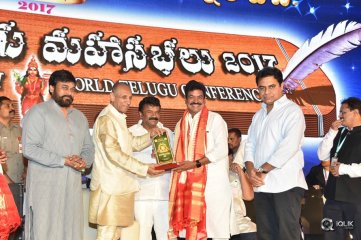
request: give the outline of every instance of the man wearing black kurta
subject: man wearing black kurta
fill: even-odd
[[[361,146],[361,100],[357,98],[352,97],[343,101],[340,111],[340,119],[334,122],[330,130],[326,135],[320,145],[318,151],[319,158],[323,161],[332,161],[330,169],[331,174],[328,179],[325,189],[325,196],[327,199],[324,209],[324,220],[323,227],[325,231],[325,240],[333,239],[338,240],[345,239],[349,231],[353,235],[353,239],[361,239]]]

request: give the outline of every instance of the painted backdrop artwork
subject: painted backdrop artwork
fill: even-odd
[[[22,116],[25,116],[26,112],[34,105],[44,101],[46,99],[48,87],[48,82],[49,74],[45,74],[41,75],[39,71],[39,67],[37,62],[34,56],[32,56],[27,66],[25,74],[21,75],[17,70],[13,70],[13,78],[14,86],[15,90],[19,97],[20,101],[20,107]]]

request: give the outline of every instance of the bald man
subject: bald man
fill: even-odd
[[[95,159],[92,171],[92,175],[89,212],[89,222],[98,225],[97,232],[97,240],[125,239],[138,240],[138,229],[134,223],[134,197],[139,188],[137,176],[144,177],[148,175],[158,175],[164,171],[155,170],[156,165],[143,163],[132,156],[133,150],[140,151],[151,144],[151,139],[156,135],[163,132],[158,128],[154,128],[144,135],[136,137],[129,132],[127,127],[125,114],[131,105],[132,94],[128,85],[121,83],[116,83],[113,87],[110,97],[110,104],[103,109],[99,115],[94,125],[93,139],[95,146]]]

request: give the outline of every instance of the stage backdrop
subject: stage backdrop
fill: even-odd
[[[91,127],[100,110],[108,103],[111,86],[118,80],[128,83],[134,95],[132,106],[128,114],[128,125],[134,124],[138,120],[137,105],[144,96],[153,95],[161,98],[162,110],[162,122],[172,130],[185,108],[183,90],[184,84],[193,79],[203,82],[207,87],[207,105],[209,109],[220,113],[231,127],[238,127],[246,134],[253,115],[261,107],[255,82],[255,74],[265,66],[275,66],[287,72],[286,66],[299,48],[307,47],[302,60],[293,60],[300,65],[311,57],[312,53],[335,40],[335,33],[340,38],[352,31],[357,32],[361,18],[358,14],[361,6],[358,1],[315,1],[259,0],[220,1],[212,0],[123,1],[76,1],[1,1],[0,6],[0,73],[1,95],[10,96],[18,105],[18,122],[32,105],[49,98],[47,85],[50,72],[59,69],[68,69],[76,76],[78,93],[75,99],[75,106],[86,114]],[[354,50],[338,52],[339,57],[330,61],[299,81],[288,97],[300,105],[305,115],[307,125],[305,146],[306,171],[312,165],[317,164],[316,148],[321,138],[328,130],[332,121],[336,120],[340,100],[347,96],[361,96],[357,77],[360,73],[360,51],[355,43]],[[306,72],[305,66],[293,72]]]

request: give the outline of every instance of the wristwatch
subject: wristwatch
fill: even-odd
[[[257,170],[257,172],[263,173],[266,174],[269,172],[265,170],[261,167],[260,166]]]
[[[196,165],[196,168],[200,168],[202,165],[202,163],[198,160],[195,161]]]

